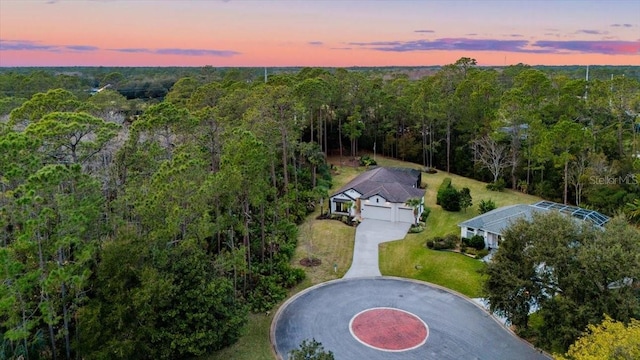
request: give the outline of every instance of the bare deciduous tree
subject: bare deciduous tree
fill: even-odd
[[[581,153],[576,157],[575,161],[570,164],[567,175],[569,183],[574,187],[575,191],[575,201],[577,206],[580,206],[582,198],[582,194],[587,180],[587,175],[589,163],[587,154]]]
[[[488,135],[485,135],[472,141],[471,145],[474,152],[474,161],[479,162],[482,167],[490,171],[493,176],[493,182],[496,182],[503,170],[513,165],[513,163],[506,145],[500,144]]]

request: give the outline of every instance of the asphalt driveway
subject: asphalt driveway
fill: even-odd
[[[411,280],[385,277],[343,279],[321,284],[303,291],[292,298],[280,308],[272,324],[271,335],[274,348],[279,359],[287,359],[288,353],[306,339],[314,339],[322,344],[325,349],[333,352],[337,360],[365,359],[370,360],[448,359],[525,360],[549,359],[547,356],[520,339],[496,321],[491,315],[469,299],[437,286]],[[367,345],[357,339],[352,328],[353,319],[361,313],[375,308],[396,309],[419,318],[428,328],[428,337],[419,346],[402,351],[383,351]]]
[[[378,264],[378,246],[380,243],[402,239],[406,236],[411,224],[396,222],[394,223],[386,221],[366,219],[356,228],[354,251],[352,264],[350,268],[344,276],[346,278],[381,276]]]

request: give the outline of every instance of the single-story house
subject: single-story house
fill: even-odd
[[[465,221],[457,225],[461,228],[461,237],[470,238],[476,235],[482,236],[485,240],[485,247],[491,249],[496,249],[502,240],[503,231],[514,221],[521,218],[531,219],[534,213],[556,210],[584,221],[589,221],[595,225],[601,227],[608,222],[610,218],[596,211],[586,209],[574,206],[566,205],[548,201],[542,201],[532,204],[517,204],[498,208]]]
[[[416,223],[424,209],[424,189],[420,189],[422,172],[414,169],[377,167],[361,174],[340,189],[330,197],[330,213],[333,214],[350,216],[360,220],[365,219],[374,219],[392,222]],[[420,203],[415,208],[407,203],[414,199],[419,199]]]

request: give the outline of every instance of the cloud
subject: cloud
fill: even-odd
[[[228,50],[202,49],[191,49],[169,48],[155,49],[152,53],[163,55],[174,55],[197,56],[210,56],[225,57],[229,57],[240,54],[239,52]]]
[[[102,50],[100,47],[88,45],[58,45],[44,44],[36,41],[22,40],[14,40],[0,39],[0,50],[5,51],[34,51],[59,53],[64,52],[92,52]],[[114,51],[124,53],[144,53],[162,55],[204,56],[230,57],[240,54],[240,52],[229,50],[207,49],[192,49],[170,48],[151,49],[147,48],[115,48],[113,49],[105,49],[103,50]]]
[[[37,41],[21,40],[10,40],[0,39],[0,50],[9,51],[39,51],[59,53],[64,51],[85,52],[97,51],[99,48],[94,46],[84,45],[66,45],[62,46],[58,45],[43,44]]]
[[[510,51],[525,52],[524,47],[529,43],[524,40],[504,40],[482,39],[458,38],[440,38],[442,39],[430,40],[396,41],[376,42],[367,42],[369,43],[355,42],[349,43],[349,45],[364,47],[380,51],[400,52],[434,50],[462,50],[485,51]]]
[[[35,41],[23,40],[10,40],[0,39],[0,50],[11,51],[46,51],[57,52],[61,49],[59,46],[43,44]]]
[[[109,49],[107,50],[113,51],[127,53],[152,53],[153,51],[149,49],[141,48],[119,48],[117,49]]]
[[[628,23],[621,24],[617,23],[616,24],[612,24],[611,27],[624,27],[628,28],[633,27],[633,25]]]
[[[576,33],[580,33],[594,35],[603,35],[609,33],[605,31],[594,30],[592,29],[579,29],[581,30],[577,30]]]
[[[162,55],[172,55],[195,56],[206,56],[229,57],[240,54],[239,52],[228,50],[204,49],[192,49],[170,48],[151,49],[147,48],[116,48],[114,49],[109,49],[109,50],[118,52],[127,53],[144,53]]]
[[[323,42],[319,41],[309,41],[308,44],[311,45],[316,46],[323,45]]]
[[[414,30],[414,32],[419,33],[435,33],[435,31],[433,30],[423,29],[425,30]]]
[[[609,41],[605,40],[599,41],[546,41],[541,40],[533,43],[532,46],[540,48],[548,52],[558,52],[569,51],[583,53],[615,55],[635,55],[640,54],[640,41]]]
[[[75,51],[88,52],[95,51],[99,50],[99,48],[94,46],[82,45],[67,45],[69,46],[65,46],[64,49]]]
[[[392,41],[358,42],[352,42],[347,45],[379,51],[394,52],[407,52],[436,50],[491,51],[527,53],[564,53],[571,52],[614,55],[635,55],[640,53],[640,41],[617,41],[613,40],[585,41],[559,41],[543,40],[532,42],[524,40],[482,39],[460,38],[443,38],[432,40]]]
[[[524,37],[523,35],[519,34],[508,34],[509,37]]]

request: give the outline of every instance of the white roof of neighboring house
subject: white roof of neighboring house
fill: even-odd
[[[507,206],[498,208],[465,221],[458,224],[458,226],[484,230],[496,234],[502,234],[503,230],[516,220],[522,218],[531,219],[534,213],[556,210],[582,220],[589,221],[598,226],[602,226],[609,221],[608,217],[596,211],[581,208],[574,206],[560,204],[548,201],[541,201],[534,204],[520,204]]]

